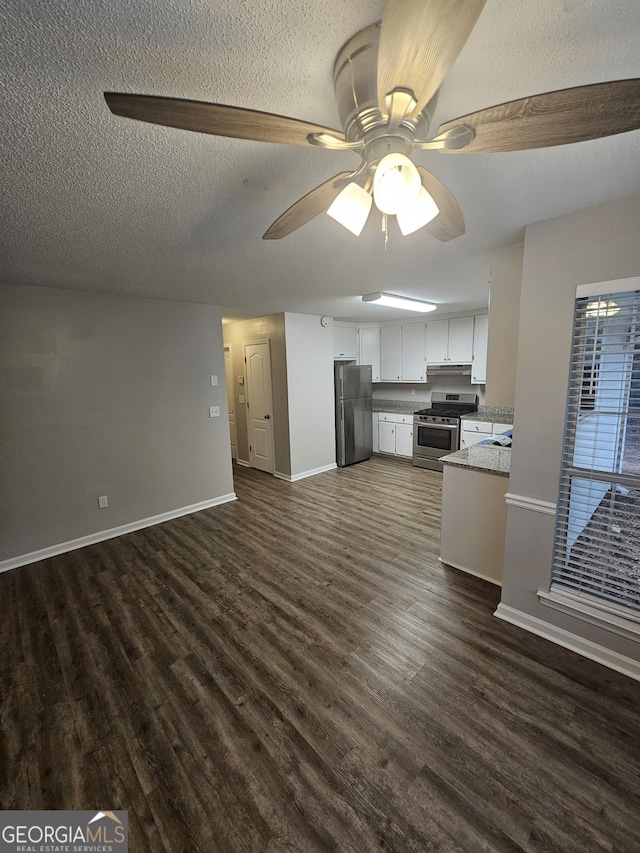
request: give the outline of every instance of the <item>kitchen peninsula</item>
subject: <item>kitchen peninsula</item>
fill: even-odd
[[[511,448],[480,444],[476,444],[443,457],[443,482],[440,562],[479,577],[498,585],[502,583],[506,521],[505,495],[508,489],[511,455]]]

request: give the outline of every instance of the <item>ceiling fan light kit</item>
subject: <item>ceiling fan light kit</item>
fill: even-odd
[[[434,136],[428,136],[439,88],[463,48],[487,0],[385,0],[381,23],[369,26],[352,37],[340,50],[334,68],[334,90],[343,132],[293,118],[227,105],[153,96],[107,92],[104,99],[114,115],[209,134],[258,141],[321,147],[329,150],[352,151],[361,157],[361,165],[350,173],[338,173],[299,199],[266,230],[264,239],[281,239],[325,211],[344,225],[342,209],[351,208],[346,227],[357,234],[363,229],[365,204],[371,207],[370,186],[383,218],[395,212],[403,235],[421,228],[440,241],[446,242],[465,233],[464,219],[455,198],[435,176],[410,160],[414,151],[435,150],[442,154],[482,153],[525,150],[585,141],[639,129],[640,125],[640,78],[605,82],[528,96],[442,123]],[[403,201],[394,200],[389,188],[395,185]],[[401,164],[387,170],[391,158],[402,157]],[[436,211],[432,217],[425,193],[429,195]],[[356,181],[366,173],[364,190]]]
[[[361,296],[363,302],[373,303],[385,306],[423,313],[431,312],[437,308],[436,304],[426,302],[396,295],[384,292],[377,292]]]
[[[351,181],[339,194],[327,210],[327,214],[357,236],[361,233],[368,218],[373,201],[372,196],[356,183]]]
[[[417,196],[421,186],[420,177],[414,164],[405,155],[398,153],[391,153],[382,158],[376,168],[373,181],[373,193],[376,206],[382,213],[395,214],[404,207],[411,204]]]
[[[413,233],[426,225],[434,219],[439,214],[439,208],[428,192],[421,185],[417,196],[409,203],[405,205],[397,212],[396,216],[399,228],[403,236]]]

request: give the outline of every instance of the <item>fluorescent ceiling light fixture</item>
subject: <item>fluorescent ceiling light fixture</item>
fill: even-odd
[[[421,185],[417,197],[412,201],[400,208],[396,214],[398,225],[403,236],[410,234],[421,228],[433,220],[439,214],[439,208],[429,193]]]
[[[383,292],[378,292],[361,296],[363,301],[396,308],[424,313],[430,312],[436,309],[437,305],[432,303],[412,299]]]
[[[351,182],[341,191],[327,210],[328,215],[332,217],[355,235],[359,236],[367,220],[372,204],[372,196],[355,182]]]
[[[421,185],[420,176],[415,166],[410,159],[400,153],[391,153],[382,158],[376,169],[373,182],[373,194],[376,205],[381,212],[388,214],[395,214],[402,208],[414,200],[418,195]]]

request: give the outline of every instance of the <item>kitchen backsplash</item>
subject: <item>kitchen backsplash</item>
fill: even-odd
[[[469,376],[457,375],[441,376],[435,376],[433,382],[412,384],[408,383],[374,383],[373,388],[373,399],[412,401],[425,404],[431,402],[431,395],[433,391],[452,393],[477,393],[479,400],[479,405],[484,405],[484,385],[472,385]],[[415,395],[411,394],[412,390],[415,390]]]

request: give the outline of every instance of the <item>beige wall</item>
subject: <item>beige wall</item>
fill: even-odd
[[[215,306],[115,296],[50,288],[4,287],[0,289],[1,443],[0,560],[5,560],[233,493],[220,312]],[[208,406],[220,405],[221,418],[209,419]],[[108,495],[109,508],[98,509],[97,496]],[[218,388],[211,388],[210,374],[220,375]]]
[[[285,313],[285,325],[291,467],[290,474],[294,477],[301,474],[334,465],[336,460],[335,445],[333,338],[333,325],[331,321],[325,328],[320,324],[320,316]]]
[[[514,407],[515,403],[518,336],[523,264],[524,243],[506,247],[493,253],[491,257],[490,300],[487,365],[487,379],[485,393],[485,404],[489,406],[506,407]]]
[[[520,315],[513,451],[509,491],[524,503],[543,502],[538,511],[521,505],[508,507],[508,516],[502,602],[508,606],[631,658],[638,659],[640,654],[637,644],[580,620],[540,605],[536,594],[539,589],[548,590],[554,529],[554,515],[544,511],[545,503],[554,505],[557,499],[566,399],[575,289],[578,284],[613,280],[636,276],[640,270],[640,195],[625,200],[596,206],[552,220],[534,224],[526,229]]]

